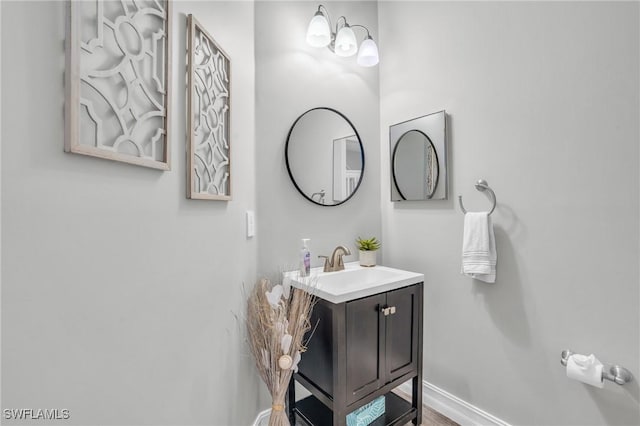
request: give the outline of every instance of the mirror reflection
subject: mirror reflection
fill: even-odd
[[[389,135],[391,167],[391,201],[400,201],[437,200],[447,199],[446,140],[446,115],[445,110],[402,122],[391,126]]]
[[[364,168],[364,152],[358,133],[348,119],[338,111],[328,108],[322,107],[312,109],[301,115],[294,123],[289,132],[285,149],[285,156],[287,169],[294,185],[303,196],[316,204],[327,206],[333,206],[341,204],[353,196],[360,184]]]
[[[419,200],[431,198],[437,186],[439,174],[439,169],[437,155],[434,145],[427,135],[418,130],[410,130],[402,135],[395,146],[393,157],[392,178],[400,197],[404,200]]]

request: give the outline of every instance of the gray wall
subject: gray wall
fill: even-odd
[[[297,267],[302,238],[309,237],[312,266],[322,265],[316,255],[329,253],[338,244],[348,245],[354,255],[346,257],[346,261],[358,260],[354,240],[359,235],[381,235],[380,197],[379,178],[380,171],[379,128],[378,67],[364,68],[357,65],[355,58],[339,58],[327,49],[318,49],[308,46],[304,38],[309,21],[317,9],[317,4],[306,2],[255,2],[256,94],[256,155],[259,250],[258,269],[260,273],[269,274],[278,268]],[[336,207],[320,207],[308,201],[295,189],[286,171],[284,149],[288,131],[297,117],[309,109],[318,106],[330,107],[341,112],[349,118],[360,135],[365,151],[365,170],[361,187],[349,202]],[[377,35],[377,6],[375,2],[331,2],[327,4],[332,19],[345,14],[350,22],[365,24],[373,33]]]
[[[639,424],[637,380],[624,388],[608,383],[602,391],[567,379],[559,361],[561,350],[568,348],[626,366],[639,378],[639,136],[639,3],[472,2],[379,2],[379,22],[381,46],[380,76],[383,232],[385,264],[425,273],[425,340],[424,363],[426,380],[510,423],[536,425]],[[390,124],[443,109],[450,113],[451,195],[448,201],[389,203],[388,149],[387,130]],[[497,282],[492,286],[459,275],[463,215],[457,205],[456,194],[462,194],[470,211],[488,209],[489,201],[472,186],[478,178],[486,178],[497,194],[498,206],[493,216],[498,246]]]
[[[64,424],[90,425],[195,424],[250,425],[258,410],[258,380],[234,315],[244,310],[242,285],[255,280],[257,240],[245,239],[244,210],[255,208],[255,156],[253,3],[249,2],[175,2],[172,125],[173,171],[165,172],[63,153],[63,76],[64,2],[12,2],[2,1],[2,143],[2,408],[68,408],[72,418]],[[234,200],[229,203],[185,200],[185,13],[193,13],[232,57],[233,104],[232,139]]]

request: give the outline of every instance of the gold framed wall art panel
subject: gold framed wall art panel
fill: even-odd
[[[171,1],[152,0],[132,2],[110,0],[68,1],[65,48],[66,52],[65,151],[163,170],[170,170],[169,108],[171,99]]]
[[[188,83],[187,110],[187,198],[192,199],[217,200],[231,200],[230,97],[230,59],[228,55],[202,26],[192,14],[187,17],[188,38],[187,55],[187,77]]]

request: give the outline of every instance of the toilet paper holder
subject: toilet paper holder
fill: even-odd
[[[610,381],[614,382],[619,385],[623,385],[629,382],[634,378],[631,372],[625,368],[617,365],[609,365],[605,364],[602,373],[602,378]],[[566,367],[569,357],[576,353],[569,350],[563,350],[561,354],[561,364]]]

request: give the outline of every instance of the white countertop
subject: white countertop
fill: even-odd
[[[360,266],[358,262],[345,263],[345,270],[334,272],[322,272],[322,267],[312,268],[309,277],[299,277],[299,271],[289,271],[284,274],[285,280],[290,280],[291,286],[308,291],[321,298],[335,304],[389,291],[422,282],[424,278],[423,274],[382,266],[366,267]]]

